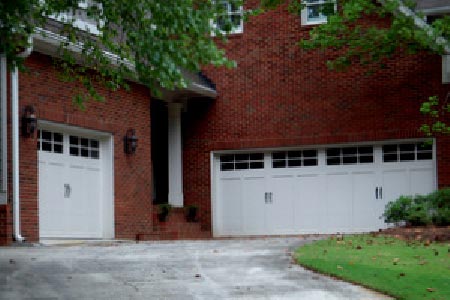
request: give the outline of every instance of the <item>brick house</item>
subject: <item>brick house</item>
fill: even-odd
[[[143,85],[133,84],[130,92],[101,90],[107,103],[89,103],[85,112],[79,110],[70,102],[76,86],[59,81],[51,63],[51,41],[36,35],[33,50],[25,61],[31,72],[8,76],[8,103],[2,106],[2,119],[7,128],[7,152],[3,151],[2,189],[4,193],[0,207],[0,245],[21,237],[34,243],[41,238],[109,238],[128,239],[193,238],[222,236],[374,231],[385,226],[379,218],[386,203],[402,194],[426,193],[450,184],[450,138],[437,137],[431,145],[424,145],[425,137],[417,130],[425,120],[419,112],[421,101],[434,94],[445,100],[449,88],[445,82],[446,58],[422,53],[414,56],[400,53],[388,62],[387,67],[369,76],[361,65],[343,73],[329,71],[324,64],[328,57],[339,55],[332,50],[305,52],[296,45],[297,40],[307,37],[312,26],[326,20],[310,6],[300,17],[290,14],[282,8],[254,18],[244,25],[239,22],[225,47],[228,56],[238,63],[237,68],[229,70],[207,67],[203,72],[207,77],[189,74],[192,84],[185,90],[165,93],[162,99],[155,99]],[[38,130],[30,136],[19,135],[14,113],[23,116],[28,106],[34,107]],[[138,138],[138,147],[132,155],[124,151],[124,139],[130,128]],[[166,202],[175,207],[165,223],[156,218],[157,204]],[[185,222],[183,208],[190,205],[198,206],[198,223]],[[18,161],[14,156],[15,139],[18,144]],[[20,211],[15,211],[13,203],[20,203]],[[230,6],[230,16],[237,11]],[[247,1],[250,7],[258,1]]]

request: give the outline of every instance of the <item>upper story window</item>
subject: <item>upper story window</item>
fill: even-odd
[[[63,23],[72,23],[74,27],[88,32],[95,35],[100,35],[100,31],[98,25],[96,21],[89,17],[87,12],[88,8],[96,6],[101,10],[101,4],[97,3],[93,0],[79,0],[78,3],[78,8],[73,13],[72,11],[66,12],[62,12],[56,15],[51,16],[51,18]],[[101,22],[100,26],[103,26],[103,22]]]
[[[302,25],[312,25],[326,23],[328,17],[326,16],[333,14],[337,9],[336,0],[304,0],[305,7],[301,13],[301,19]]]
[[[242,6],[239,6],[234,3],[222,0],[218,3],[223,6],[223,13],[218,16],[217,17],[214,24],[216,28],[224,33],[231,34],[243,33],[243,10]]]

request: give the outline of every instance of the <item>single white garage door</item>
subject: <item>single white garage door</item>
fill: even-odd
[[[55,130],[39,129],[38,134],[39,176],[39,229],[41,238],[100,238],[104,236],[103,224],[104,219],[103,210],[109,211],[104,205],[103,171],[101,144],[99,139],[84,136]]]
[[[401,195],[425,194],[434,190],[436,184],[433,146],[425,144],[420,140],[375,145],[337,146],[326,148],[311,148],[283,151],[259,151],[248,153],[219,154],[215,156],[215,170],[213,214],[214,236],[240,235],[264,235],[310,233],[365,232],[387,227],[381,217],[387,203]]]

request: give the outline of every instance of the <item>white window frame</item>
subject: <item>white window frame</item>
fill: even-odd
[[[98,36],[102,34],[97,25],[93,24],[77,18],[75,12],[75,16],[71,13],[67,12],[61,12],[56,15],[49,16],[49,18],[53,19],[59,22],[66,23],[72,22],[74,27],[88,32],[91,34]],[[95,3],[93,0],[80,0],[78,4],[78,10],[85,10],[91,5]],[[104,27],[104,21],[100,21],[100,27]],[[96,4],[99,5],[101,4]]]
[[[307,3],[311,0],[303,0],[305,5],[304,9],[301,12],[301,24],[304,25],[315,25],[327,23],[329,17],[325,17],[324,19],[312,21],[308,21],[308,7],[314,6],[318,6],[323,5],[330,1],[326,0],[317,0],[317,2]],[[336,13],[337,9],[337,1],[334,1],[334,10]]]
[[[217,23],[216,19],[212,21],[212,26],[216,29],[220,30],[221,33],[226,34],[239,34],[243,33],[244,29],[243,7],[239,6],[238,10],[235,11],[231,10],[231,6],[229,2],[230,1],[222,0],[218,0],[219,2],[227,5],[227,9],[226,16],[229,16],[236,15],[240,16],[240,25],[234,28],[231,29],[233,30],[227,31],[221,30]]]

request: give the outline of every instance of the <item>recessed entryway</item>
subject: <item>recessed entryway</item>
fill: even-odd
[[[387,227],[381,216],[387,203],[401,195],[430,193],[436,187],[435,157],[433,146],[416,140],[354,145],[341,145],[288,149],[227,152],[213,154],[213,229],[215,236],[239,235],[262,235],[312,233],[365,232]]]
[[[37,144],[39,165],[39,228],[40,238],[110,238],[114,236],[113,225],[112,142],[112,135],[99,132],[73,127],[50,123],[41,123],[39,127]]]

